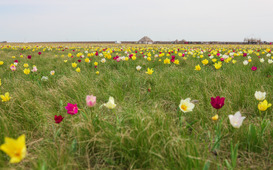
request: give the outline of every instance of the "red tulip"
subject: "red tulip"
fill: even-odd
[[[225,98],[224,97],[220,98],[220,96],[218,96],[215,98],[211,97],[211,104],[215,109],[219,109],[223,107],[224,105]]]
[[[26,58],[31,59],[31,55],[27,55],[29,56]]]
[[[43,53],[39,52],[38,51],[38,55],[41,55]]]
[[[60,124],[58,123],[63,122],[61,121],[65,118],[60,115],[59,116],[55,115],[54,120],[55,118],[55,123]]]

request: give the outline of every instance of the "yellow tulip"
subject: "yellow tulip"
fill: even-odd
[[[0,96],[2,100],[2,102],[6,102],[10,100],[11,99],[9,95],[9,92],[6,92],[5,95],[0,95]]]
[[[196,65],[198,66],[195,66],[195,70],[198,71],[202,70],[201,69],[200,65]]]
[[[154,72],[152,68],[150,68],[152,69],[148,68],[146,73],[150,75]]]
[[[267,102],[267,100],[263,100],[265,101],[259,103],[258,105],[258,109],[261,111],[266,111],[270,106],[271,108],[272,104]]]
[[[10,158],[10,163],[18,163],[23,159],[24,159],[27,153],[26,149],[25,140],[25,135],[22,135],[16,139],[12,139],[12,138],[5,137],[5,143],[0,146],[0,150],[1,150],[7,154],[11,159]]]
[[[202,63],[203,65],[207,65],[209,61],[206,59],[201,61],[203,62]]]
[[[214,66],[216,69],[220,69],[222,66],[222,62],[217,62],[219,63],[215,63]]]
[[[77,67],[77,65],[74,61],[74,63],[72,63],[72,67],[75,68]]]
[[[30,69],[28,68],[23,70],[24,74],[28,75],[30,73]]]

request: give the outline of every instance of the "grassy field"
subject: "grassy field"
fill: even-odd
[[[4,152],[0,151],[0,167],[14,169],[164,169],[271,169],[273,165],[273,143],[272,106],[265,111],[258,110],[259,101],[254,96],[256,91],[266,92],[266,99],[269,103],[273,103],[273,66],[270,62],[273,55],[272,46],[188,45],[146,45],[82,44],[14,44],[8,45],[0,44],[0,74],[1,84],[0,91],[3,96],[8,91],[11,99],[7,101],[0,102],[0,145],[5,143],[5,137],[17,138],[25,133],[27,153],[20,163],[13,164],[9,163],[10,157]],[[234,115],[238,110],[245,118],[240,128],[234,128],[231,124],[228,115]],[[183,112],[179,106],[181,99],[190,98],[195,101],[195,106],[191,112]],[[211,97],[225,97],[224,106],[218,110],[211,106]],[[77,104],[79,110],[75,115],[68,114],[65,108],[68,103]],[[86,95],[96,95],[96,103],[92,108],[86,105]],[[111,95],[115,99],[116,108],[110,109],[104,106]],[[55,123],[54,115],[61,115],[65,118],[59,123]],[[15,72],[10,69],[15,60],[19,60]],[[35,64],[37,71],[26,74],[28,68],[32,70]],[[216,69],[214,63],[222,62],[221,68]],[[168,63],[167,58],[171,60],[173,55],[177,61]],[[151,75],[146,73],[148,68],[154,71]],[[219,119],[211,119],[218,113]],[[206,59],[208,62],[205,66],[202,61]],[[76,63],[77,67],[72,67],[72,63]],[[200,64],[201,70],[195,69]],[[142,67],[138,72],[137,65]],[[41,77],[48,76],[47,80]],[[252,66],[258,67],[256,71]],[[244,66],[245,59],[248,63]],[[106,62],[102,62],[104,57]]]

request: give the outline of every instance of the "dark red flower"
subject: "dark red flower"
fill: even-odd
[[[243,53],[243,57],[246,57],[247,55],[247,53]]]
[[[211,104],[215,109],[219,109],[223,107],[224,105],[225,98],[224,97],[220,98],[220,96],[218,96],[215,98],[211,97]]]
[[[58,123],[63,122],[61,121],[65,118],[60,115],[58,117],[56,114],[54,118],[55,122],[55,123],[60,124]]]
[[[14,63],[18,63],[18,60],[15,60]]]
[[[175,56],[172,56],[171,62],[173,63],[175,60]]]
[[[253,71],[256,71],[257,69],[258,68],[254,66],[250,69]]]
[[[31,55],[27,55],[29,56],[26,58],[31,59]]]
[[[79,64],[81,61],[82,60],[78,60]]]
[[[41,55],[43,53],[39,52],[38,51],[38,55]]]

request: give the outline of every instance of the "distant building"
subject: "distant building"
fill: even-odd
[[[7,41],[1,41],[0,43],[7,43]]]
[[[116,44],[121,44],[123,42],[119,41],[115,41]]]
[[[145,36],[139,40],[138,43],[141,44],[153,44],[153,39],[152,41],[149,37]]]
[[[260,38],[248,37],[250,38],[244,38],[244,43],[249,44],[261,44],[262,42]]]

